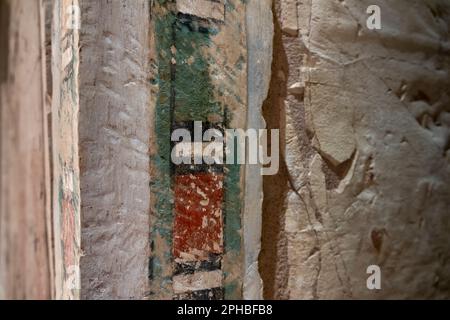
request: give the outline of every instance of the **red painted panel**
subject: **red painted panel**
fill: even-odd
[[[180,175],[175,177],[175,184],[174,188],[175,198],[175,213],[173,239],[173,245],[174,257],[187,261],[207,260],[210,253],[217,254],[223,253],[223,222],[222,211],[223,189],[223,174],[211,173],[194,173],[196,174]]]

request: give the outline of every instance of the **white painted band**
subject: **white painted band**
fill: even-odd
[[[187,14],[194,15],[201,18],[210,18],[221,21],[224,21],[225,17],[225,7],[222,1],[218,2],[214,2],[209,0],[177,0],[177,10],[182,13]]]
[[[178,294],[195,291],[210,289],[215,288],[222,287],[222,270],[214,270],[216,271],[197,272],[193,274],[185,275],[178,275],[173,277],[173,285],[174,293]]]

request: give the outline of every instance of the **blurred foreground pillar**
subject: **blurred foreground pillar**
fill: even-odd
[[[51,259],[49,245],[49,213],[50,203],[48,158],[46,140],[47,135],[45,94],[45,57],[43,53],[43,13],[41,1],[16,0],[12,1],[2,0],[0,4],[0,184],[0,299],[46,299],[51,297]]]

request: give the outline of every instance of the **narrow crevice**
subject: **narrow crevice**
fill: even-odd
[[[287,257],[287,241],[284,231],[284,218],[286,209],[285,202],[289,189],[289,175],[285,162],[281,160],[278,174],[271,176],[264,176],[263,185],[264,198],[263,203],[263,218],[261,248],[259,263],[260,272],[264,285],[263,295],[265,299],[288,299],[286,289],[288,280]],[[267,125],[267,129],[279,129],[282,142],[285,135],[285,111],[284,100],[287,95],[287,78],[289,71],[287,56],[283,44],[281,27],[274,9],[274,43],[272,69],[272,74],[268,96],[263,105],[263,116]],[[280,150],[280,157],[283,157],[284,150]]]

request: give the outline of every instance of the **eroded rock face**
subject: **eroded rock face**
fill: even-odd
[[[265,106],[265,116],[269,126],[285,126],[283,151],[286,167],[278,174],[278,186],[271,187],[267,179],[264,187],[266,196],[274,191],[283,198],[280,219],[266,219],[263,231],[263,252],[276,248],[278,262],[275,267],[262,266],[266,297],[299,299],[354,298],[448,298],[450,294],[450,209],[450,153],[449,148],[450,114],[449,41],[450,7],[447,1],[376,1],[381,10],[381,30],[369,30],[366,25],[368,7],[373,1],[331,1],[327,0],[305,1],[282,0],[276,3],[275,52],[270,96]],[[381,267],[382,289],[370,291],[366,286],[368,265],[377,265]],[[280,231],[276,245],[268,245],[269,229],[276,226]],[[268,217],[271,204],[265,201],[264,216]]]

